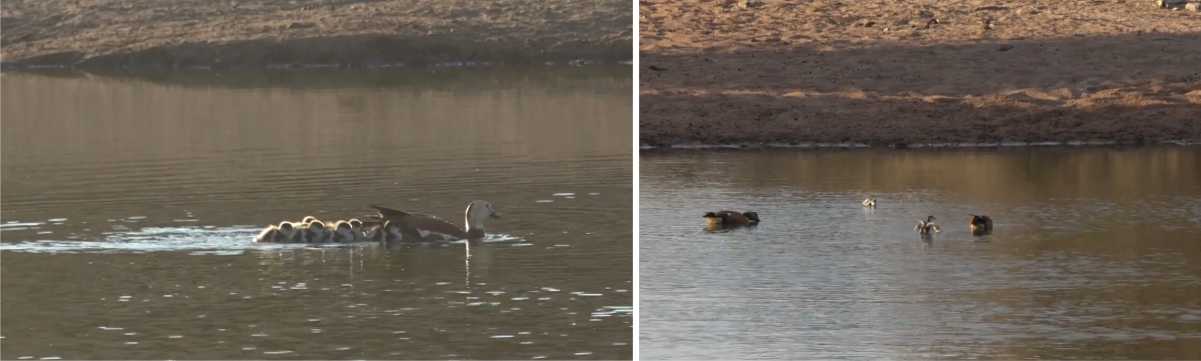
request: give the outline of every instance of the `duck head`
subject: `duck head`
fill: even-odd
[[[760,221],[760,219],[757,213],[758,212],[744,212],[743,215],[747,218],[750,225],[757,225]]]
[[[490,219],[501,218],[491,202],[480,200],[475,200],[468,203],[465,212],[465,222],[468,232],[476,231],[483,232],[485,222]]]

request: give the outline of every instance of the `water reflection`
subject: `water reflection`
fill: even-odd
[[[143,79],[3,74],[2,219],[3,358],[35,357],[92,358],[313,358],[631,358],[631,316],[593,317],[597,311],[631,306],[630,79],[629,68],[584,68],[564,69],[493,69],[422,73],[321,73],[223,77],[160,74]],[[317,248],[311,245],[259,245],[250,243],[261,225],[313,215],[323,219],[343,219],[368,213],[367,204],[390,205],[460,221],[464,201],[488,198],[506,215],[490,227],[491,241],[467,250],[462,244],[386,249],[369,243]]]
[[[641,214],[642,358],[760,358],[799,355],[815,358],[1201,358],[1201,250],[1194,241],[1201,238],[1201,152],[1194,148],[1092,148],[937,151],[828,151],[650,152],[642,153]],[[705,233],[700,215],[715,208],[757,211],[765,221],[753,229]],[[995,222],[991,235],[973,235],[969,226],[972,214],[989,214]],[[933,214],[943,230],[926,239],[912,230],[916,221]],[[880,200],[877,209],[864,209],[860,202],[870,195]]]

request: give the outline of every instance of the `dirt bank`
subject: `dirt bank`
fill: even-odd
[[[1171,139],[1201,139],[1201,12],[1159,9],[1152,1],[964,1],[904,0],[884,2],[830,1],[752,1],[744,8],[739,1],[675,0],[641,2],[640,139],[643,145],[825,142],[884,144],[986,142],[1091,141],[1149,142]]]
[[[250,68],[313,64],[349,67],[376,67],[453,62],[530,63],[582,61],[611,62],[629,59],[632,35],[630,3],[621,1],[559,0],[549,1],[502,0],[308,0],[174,0],[170,1],[52,0],[6,0],[0,6],[0,43],[3,47],[3,61],[6,67],[69,66],[84,68],[170,69],[183,68]]]

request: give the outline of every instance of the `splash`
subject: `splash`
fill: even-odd
[[[254,226],[235,226],[225,227],[199,226],[197,227],[149,227],[136,230],[104,233],[100,240],[90,241],[64,240],[46,240],[0,243],[0,251],[8,251],[34,253],[129,253],[174,252],[186,251],[193,255],[239,255],[249,251],[289,249],[314,249],[359,247],[375,244],[371,242],[314,244],[289,244],[257,243],[253,240],[261,229]],[[481,243],[518,244],[526,242],[524,239],[506,234],[491,234]],[[461,244],[463,240],[452,243]]]

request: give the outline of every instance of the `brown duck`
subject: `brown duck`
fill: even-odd
[[[741,212],[724,210],[722,211],[705,213],[703,217],[707,222],[707,228],[712,229],[730,228],[744,226],[752,226],[757,225],[760,221],[759,217],[756,212]]]
[[[974,235],[981,235],[991,233],[993,226],[993,221],[989,216],[985,215],[971,215],[972,217],[969,224],[971,231]]]

